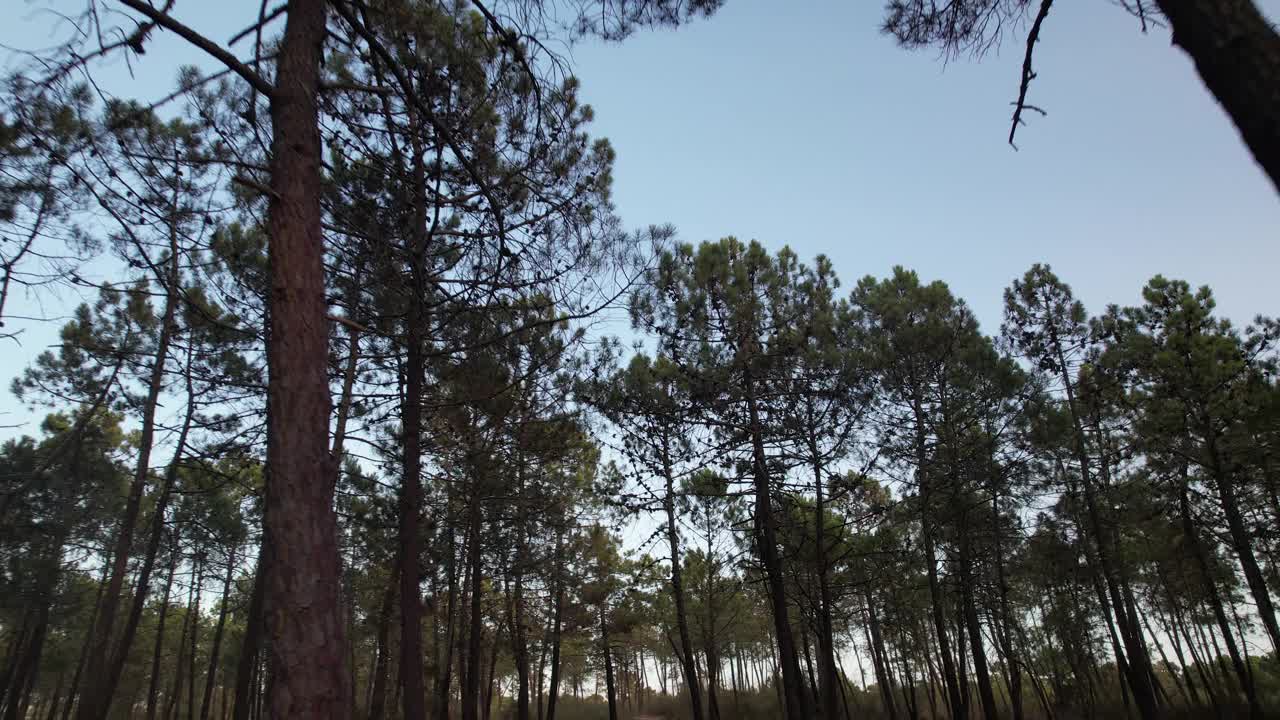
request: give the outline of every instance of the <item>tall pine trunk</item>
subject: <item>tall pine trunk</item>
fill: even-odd
[[[321,202],[321,150],[318,99],[328,3],[323,0],[289,0],[286,24],[276,62],[275,85],[270,104],[272,132],[271,191],[267,221],[270,272],[268,366],[268,401],[271,405],[267,455],[272,477],[266,488],[265,523],[272,542],[272,571],[266,576],[270,662],[270,714],[274,717],[344,718],[350,713],[350,677],[345,668],[345,625],[341,604],[340,568],[336,516],[332,505],[339,467],[329,448],[330,397],[327,367],[328,329]]]

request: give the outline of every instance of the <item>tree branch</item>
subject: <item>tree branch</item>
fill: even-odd
[[[264,78],[225,49],[164,12],[140,0],[119,0],[123,5],[144,15],[158,26],[170,30],[216,59],[247,81],[253,88],[265,96],[271,97],[275,88]]]
[[[1030,83],[1037,76],[1032,67],[1032,59],[1034,50],[1043,22],[1047,16],[1054,0],[1041,0],[1039,10],[1027,36],[1026,49],[1023,64],[1021,81],[1018,99],[1013,103],[1015,107],[1012,118],[1008,142],[1014,149],[1018,149],[1014,141],[1017,129],[1023,122],[1021,117],[1024,110],[1038,111],[1042,116],[1047,114],[1044,110],[1036,106],[1027,104],[1026,99]]]

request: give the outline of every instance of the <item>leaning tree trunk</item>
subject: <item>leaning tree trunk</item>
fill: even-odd
[[[112,657],[113,632],[124,582],[133,549],[135,531],[150,470],[150,458],[154,446],[156,413],[165,378],[165,369],[171,341],[176,330],[179,272],[176,219],[171,218],[169,268],[164,282],[166,294],[160,329],[143,409],[135,469],[124,511],[115,533],[112,570],[105,592],[96,629],[96,638],[88,665],[97,669],[87,684],[77,712],[77,720],[101,720],[108,716],[116,686],[126,660],[136,622],[129,623],[117,644],[119,651]],[[140,577],[138,593],[144,601],[147,593],[146,585],[152,563],[144,561]],[[179,200],[175,189],[173,208]]]
[[[1073,443],[1079,467],[1089,526],[1096,543],[1098,570],[1102,577],[1114,612],[1115,622],[1128,662],[1120,658],[1119,645],[1113,634],[1112,641],[1116,648],[1117,662],[1124,684],[1121,688],[1132,690],[1142,720],[1155,720],[1158,716],[1155,694],[1151,681],[1150,663],[1146,661],[1145,648],[1132,627],[1119,588],[1119,572],[1113,554],[1113,536],[1103,522],[1098,506],[1090,454],[1076,395],[1075,381],[1065,368],[1069,368],[1061,342],[1056,333],[1051,332],[1050,341],[1057,358],[1067,402],[1067,407],[1074,434]],[[1110,486],[1105,475],[1108,471],[1105,458],[1099,463],[1104,485]],[[1106,600],[1099,592],[1105,615]],[[1100,433],[1102,428],[1094,428]]]
[[[1276,187],[1280,190],[1280,34],[1251,0],[1155,0],[1172,27],[1172,41],[1191,57],[1202,80],[1231,118],[1254,157]]]
[[[288,16],[276,63],[276,83],[271,100],[272,140],[271,193],[268,215],[270,282],[268,364],[268,397],[272,409],[268,430],[268,461],[273,475],[266,488],[265,523],[272,545],[272,571],[266,578],[270,666],[270,716],[344,718],[350,714],[350,678],[345,668],[345,626],[341,603],[340,566],[336,518],[332,503],[339,468],[329,449],[330,394],[327,368],[328,336],[321,202],[321,150],[318,103],[328,4],[322,0],[289,0]]]
[[[1263,717],[1253,680],[1235,642],[1224,608],[1222,600],[1212,573],[1204,547],[1192,517],[1184,466],[1184,474],[1179,496],[1179,504],[1185,541],[1189,546],[1199,571],[1207,600],[1213,612],[1214,617],[1222,631],[1233,668],[1248,701],[1252,718],[1259,718]]]
[[[152,513],[149,539],[138,573],[133,601],[110,665],[107,669],[103,687],[108,704],[118,684],[139,626],[150,591],[150,581],[165,525],[165,518],[177,479],[180,463],[185,451],[187,440],[195,414],[196,400],[192,375],[193,352],[188,351],[185,371],[187,402],[183,421],[171,460],[166,469],[159,497]],[[171,244],[171,252],[175,259],[171,261],[169,281],[171,288],[175,288],[179,278],[176,258],[177,246],[175,237]]]
[[[744,379],[747,396],[749,431],[752,447],[752,468],[754,483],[756,541],[765,572],[772,611],[782,679],[783,703],[788,720],[798,720],[809,716],[809,707],[788,614],[784,574],[778,550],[777,521],[773,514],[771,496],[772,488],[763,441],[761,420],[755,395],[754,382],[749,372]]]

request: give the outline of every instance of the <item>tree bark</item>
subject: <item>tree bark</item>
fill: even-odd
[[[1280,191],[1280,37],[1274,27],[1251,0],[1157,0],[1157,4],[1172,28],[1172,42],[1183,49],[1193,61],[1202,80],[1233,121],[1257,162]]]
[[[744,382],[749,420],[748,430],[752,446],[752,469],[754,481],[756,542],[765,571],[771,604],[782,679],[782,692],[787,720],[799,720],[810,716],[804,685],[790,623],[785,588],[785,579],[778,550],[777,523],[772,510],[772,486],[763,442],[762,427],[753,380],[748,369]]]
[[[338,467],[329,447],[330,398],[327,368],[328,332],[321,218],[321,151],[318,98],[327,7],[325,0],[289,0],[287,20],[276,64],[276,81],[271,100],[272,139],[271,194],[268,211],[270,282],[268,364],[268,397],[272,409],[268,430],[268,459],[273,477],[266,487],[265,522],[272,540],[272,571],[266,579],[271,668],[270,713],[273,717],[346,718],[350,711],[350,680],[345,668],[345,626],[341,605],[340,564],[333,499]]]
[[[425,286],[423,259],[426,248],[426,175],[422,150],[414,134],[412,163],[413,201],[412,226],[408,237],[411,291],[405,325],[405,391],[402,409],[403,443],[403,473],[400,500],[399,532],[400,536],[401,676],[403,684],[403,713],[405,720],[424,720],[426,712],[421,627],[420,552],[421,548],[420,525],[423,497],[421,478],[422,399],[425,362],[422,352],[424,319]],[[416,112],[410,117],[416,121]]]

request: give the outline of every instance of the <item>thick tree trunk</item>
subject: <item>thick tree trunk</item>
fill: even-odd
[[[340,568],[336,518],[332,505],[338,468],[329,446],[330,399],[327,368],[328,330],[321,218],[321,146],[318,122],[318,98],[327,6],[325,0],[289,0],[287,20],[276,64],[276,83],[271,101],[272,139],[271,195],[268,211],[270,303],[268,399],[271,409],[268,431],[268,456],[272,477],[266,488],[265,523],[272,541],[272,570],[266,578],[270,646],[270,714],[274,717],[346,718],[350,711],[350,680],[345,668],[345,626],[341,604]]]
[[[1172,41],[1191,57],[1202,80],[1233,121],[1257,162],[1280,191],[1280,37],[1274,27],[1251,0],[1156,0],[1172,29]]]

